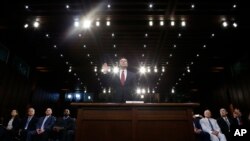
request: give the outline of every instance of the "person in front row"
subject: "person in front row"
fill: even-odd
[[[200,119],[203,118],[202,116],[197,114],[198,115],[193,115],[193,123],[195,136],[197,137],[199,141],[210,141],[210,137],[209,133],[206,132],[202,130],[202,128],[200,124]]]
[[[213,141],[227,141],[225,135],[222,133],[220,128],[215,119],[211,118],[211,111],[209,110],[205,110],[204,113],[204,117],[206,118],[202,118],[200,121],[201,126],[203,130],[204,131],[209,133],[210,135],[210,140]]]
[[[38,121],[38,119],[39,118],[35,117],[35,109],[31,107],[29,108],[28,108],[27,112],[27,116],[23,119],[22,124],[22,126],[20,130],[20,134],[21,140],[25,140],[26,141],[27,135],[28,132],[36,130],[36,125]]]
[[[136,83],[136,74],[127,70],[128,66],[128,60],[124,57],[119,60],[119,69],[118,73],[113,75],[107,74],[110,69],[110,67],[105,62],[102,67],[102,68],[106,81],[105,83],[112,88],[113,94],[114,94],[112,100],[114,102],[123,102],[133,100],[133,96],[135,91]]]
[[[71,118],[70,115],[70,111],[69,109],[65,109],[63,115],[63,117],[62,118],[58,118],[55,123],[53,128],[53,132],[52,135],[54,140],[59,141],[73,141],[75,129],[75,119]]]
[[[14,108],[11,112],[11,116],[8,120],[4,121],[3,125],[0,130],[2,130],[3,134],[3,138],[2,136],[3,141],[12,141],[16,139],[17,137],[18,139],[18,132],[20,127],[21,121],[18,115],[18,111],[15,109]]]
[[[236,126],[236,121],[234,120],[230,117],[228,117],[228,113],[226,109],[225,108],[221,108],[220,111],[220,115],[221,117],[217,119],[217,122],[220,128],[222,133],[226,136],[227,141],[231,141],[232,137],[231,135],[232,135],[235,130]]]
[[[52,115],[52,110],[51,108],[47,108],[45,112],[45,116],[40,118],[38,121],[37,125],[36,126],[36,130],[28,132],[27,137],[27,141],[30,141],[34,139],[34,141],[47,141],[49,138],[49,136],[51,132],[53,126],[56,120],[57,119],[53,116]]]

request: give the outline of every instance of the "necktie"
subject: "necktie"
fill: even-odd
[[[230,133],[230,123],[227,117],[224,118],[228,126],[229,131]]]
[[[49,116],[46,116],[43,121],[42,126],[41,124],[41,129],[44,129],[44,125],[48,117]]]
[[[225,120],[228,126],[229,127],[230,127],[230,123],[227,117],[225,117]]]
[[[242,122],[240,117],[238,117],[237,120],[238,121],[238,125],[242,125]]]
[[[212,130],[213,132],[214,130],[213,126],[210,120],[208,118],[208,121]]]
[[[28,117],[26,124],[24,129],[27,130],[29,123],[31,119],[31,117]]]
[[[121,74],[121,85],[124,86],[125,80],[125,78],[124,69]]]

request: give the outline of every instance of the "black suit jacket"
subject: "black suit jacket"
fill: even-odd
[[[34,116],[35,117],[31,117],[33,118],[31,119],[26,130],[30,131],[35,130],[36,130],[36,125],[38,121],[38,118]],[[28,117],[26,117],[23,119],[22,126],[23,131],[25,127],[28,119]]]
[[[128,100],[133,100],[133,94],[134,96],[136,89],[135,91],[136,81],[136,74],[127,70],[127,74],[125,82],[123,86],[121,84],[119,73],[115,74],[106,74],[105,77],[107,85],[105,86],[110,87],[113,95],[112,96],[112,102],[124,102]]]
[[[21,121],[19,117],[17,116],[16,116],[13,121],[12,123],[13,129],[12,127],[12,131],[18,131],[19,130],[21,125]],[[4,121],[4,127],[7,127],[8,123],[11,118],[9,118],[9,119]]]
[[[229,121],[230,125],[231,126],[228,126],[225,120],[221,117],[217,119],[217,122],[220,128],[222,133],[226,135],[229,135],[230,132],[228,131],[231,131],[233,126],[233,122],[231,118],[227,117]]]
[[[52,128],[56,120],[57,119],[53,116],[49,116],[49,117],[46,121],[44,125],[44,130],[46,131],[50,131]],[[42,125],[43,121],[45,117],[46,116],[42,117],[38,120],[37,126],[36,124],[36,129],[40,129]]]
[[[75,123],[75,119],[74,119],[70,117],[66,118],[68,119],[63,119],[63,117],[59,118],[58,118],[55,123],[54,126],[55,127],[62,127],[66,130],[75,130],[75,125],[76,127]]]

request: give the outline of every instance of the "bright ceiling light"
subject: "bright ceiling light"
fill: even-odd
[[[111,5],[109,4],[108,3],[107,8],[111,8]]]
[[[175,26],[175,21],[172,21],[170,22],[171,26]]]
[[[148,37],[148,35],[149,34],[145,33],[145,37]]]
[[[182,27],[185,27],[186,26],[186,22],[184,21],[182,21],[181,24]]]
[[[110,21],[107,21],[106,24],[108,26],[110,26],[111,22],[110,24]]]
[[[236,28],[238,25],[235,21],[233,24],[233,28],[234,26]]]
[[[136,92],[137,94],[141,94],[141,89],[139,88],[137,88]]]
[[[149,26],[153,26],[153,21],[149,21]]]
[[[75,21],[74,24],[75,27],[79,27],[79,21]]]
[[[113,73],[116,74],[119,72],[119,68],[116,66],[114,67],[113,68]]]
[[[225,21],[222,23],[223,27],[227,27],[228,25],[229,24]]]
[[[68,8],[69,10],[70,6],[68,4],[65,6],[67,10]]]
[[[25,23],[24,28],[28,28],[28,26],[30,25],[26,24]]]
[[[96,26],[100,27],[98,26],[100,26],[100,21],[96,21]]]
[[[25,5],[25,9],[29,9],[29,6],[27,5]]]
[[[89,20],[84,20],[83,23],[83,28],[87,29],[91,27],[91,21]]]
[[[160,21],[160,26],[164,26],[164,21]]]
[[[153,4],[151,2],[149,5],[149,8],[153,8]]]
[[[146,68],[143,66],[141,66],[139,70],[139,71],[141,74],[145,74],[146,72]]]
[[[194,4],[191,4],[191,7],[192,9],[196,7],[195,6]]]
[[[236,8],[238,6],[235,4],[234,3],[233,8]]]
[[[40,24],[39,23],[38,21],[35,21],[33,24],[34,27],[37,28],[38,28]]]

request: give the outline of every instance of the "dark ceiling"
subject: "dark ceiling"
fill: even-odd
[[[96,93],[100,92],[102,85],[101,74],[101,66],[105,61],[110,65],[115,64],[120,57],[126,57],[129,62],[129,69],[136,72],[138,71],[138,67],[143,65],[151,68],[151,72],[141,77],[141,84],[160,93],[170,93],[172,88],[184,85],[188,85],[188,89],[200,89],[193,85],[205,80],[200,76],[206,76],[211,73],[220,73],[229,65],[239,60],[245,50],[240,44],[240,30],[248,29],[245,23],[240,20],[240,12],[245,11],[241,7],[239,0],[158,0],[73,0],[33,0],[13,1],[14,0],[1,4],[0,33],[0,41],[1,45],[10,50],[11,54],[19,56],[31,67],[30,76],[34,76],[40,85],[57,91],[72,90],[86,87],[88,91]],[[74,22],[79,20],[80,24],[82,19],[86,17],[92,19],[92,25],[89,30],[74,26]],[[41,25],[37,28],[33,28],[33,23],[36,19]],[[229,24],[226,28],[221,25],[224,20]],[[185,27],[180,26],[182,21],[187,22]],[[170,25],[171,21],[175,21],[175,26]],[[96,21],[100,21],[100,26],[96,26]],[[149,21],[153,21],[153,26],[149,26]],[[158,73],[154,72],[154,67],[158,68]],[[107,21],[110,21],[110,26],[105,25]],[[148,7],[150,3],[154,4],[152,8]],[[159,25],[161,21],[165,22],[163,26]],[[187,73],[187,67],[189,67],[191,72]],[[25,24],[29,24],[27,28],[24,28]],[[67,71],[72,67],[72,72]],[[93,71],[97,66],[97,72]],[[162,67],[166,69],[162,73]],[[147,85],[142,83],[147,81]],[[233,23],[238,25],[234,27]]]

